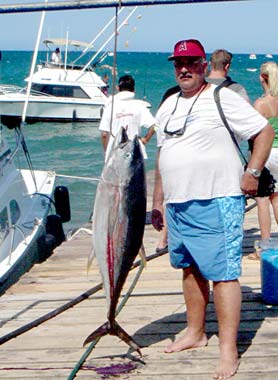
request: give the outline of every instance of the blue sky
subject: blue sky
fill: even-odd
[[[139,7],[127,25],[121,29],[118,41],[118,50],[125,51],[148,51],[171,52],[176,41],[187,38],[198,38],[203,44],[208,53],[217,48],[225,48],[235,53],[267,53],[278,54],[278,30],[277,26],[278,0],[251,0],[249,1],[200,4],[165,5]],[[90,42],[93,38],[105,24],[115,13],[114,9],[92,9],[88,10],[64,11],[47,12],[42,35],[42,39],[49,37],[65,38],[67,30],[71,39]],[[0,14],[0,50],[33,50],[35,46],[37,33],[41,15],[37,12],[20,14]],[[0,0],[0,5],[7,4],[18,4],[24,0]],[[106,32],[106,38],[111,34],[111,30]],[[25,2],[35,2],[35,0],[25,0]],[[112,40],[108,47],[113,48]],[[99,39],[99,44],[103,43]]]

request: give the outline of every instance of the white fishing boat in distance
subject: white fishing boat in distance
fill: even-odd
[[[99,122],[101,117],[101,111],[107,99],[107,85],[95,71],[95,67],[99,64],[99,58],[91,63],[84,65],[78,65],[73,62],[67,62],[68,58],[67,48],[71,45],[89,49],[92,45],[81,42],[64,39],[49,39],[44,41],[47,46],[50,44],[59,45],[65,45],[66,49],[64,53],[65,61],[58,64],[50,61],[48,52],[46,61],[37,65],[37,68],[32,77],[25,78],[27,83],[31,80],[31,91],[28,97],[28,106],[25,121],[27,123],[33,123],[41,121],[48,122]],[[17,86],[9,85],[0,85],[0,112],[2,123],[9,126],[13,126],[18,121],[20,122],[27,95],[27,88],[21,88]]]
[[[65,199],[67,203],[67,210],[63,207],[65,212],[58,211],[62,215],[54,214],[50,214],[54,205],[57,213],[57,206],[61,208],[61,201],[60,188],[55,186],[55,173],[51,171],[33,170],[32,167],[28,169],[18,169],[15,165],[15,158],[21,154],[21,144],[26,149],[22,135],[16,131],[17,135],[17,142],[12,150],[7,144],[3,136],[3,127],[0,131],[0,296],[8,288],[25,272],[29,270],[34,263],[43,261],[50,255],[55,247],[59,245],[65,240],[65,236],[63,232],[62,222],[68,221],[69,211],[69,198],[67,193]],[[53,194],[57,199],[57,205],[52,199]],[[63,186],[61,190],[67,190]]]
[[[256,54],[252,53],[249,55],[249,59],[253,59],[251,60],[257,59],[257,58]]]

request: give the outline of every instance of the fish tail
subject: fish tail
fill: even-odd
[[[92,333],[86,338],[83,344],[83,347],[87,344],[98,338],[100,338],[110,333],[110,326],[109,322],[106,322],[102,325]]]
[[[83,345],[84,347],[87,343],[91,342],[97,338],[100,338],[108,334],[116,336],[129,345],[130,347],[138,352],[141,357],[142,355],[140,348],[130,335],[114,320],[112,323],[108,322],[105,323],[96,330],[86,338]]]
[[[126,343],[132,348],[138,352],[141,357],[142,355],[139,345],[138,347],[138,345],[128,333],[115,321],[113,323],[113,329],[111,332],[111,334],[117,336]]]

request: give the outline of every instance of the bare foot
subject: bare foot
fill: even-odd
[[[213,379],[220,379],[218,380],[224,379],[228,379],[234,376],[236,373],[238,369],[239,365],[239,360],[238,356],[237,356],[233,358],[232,356],[230,357],[220,359],[220,362],[213,376]]]
[[[260,256],[261,252],[259,251],[255,251],[251,253],[247,256],[249,260],[260,260]]]
[[[203,334],[199,337],[193,336],[187,332],[184,336],[180,338],[176,341],[172,343],[167,346],[166,347],[164,351],[166,353],[180,352],[180,351],[193,348],[197,348],[205,346],[208,344],[208,340],[206,335],[204,334]]]

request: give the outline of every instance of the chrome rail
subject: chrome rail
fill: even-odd
[[[27,88],[14,85],[0,85],[0,95],[19,94],[23,94],[23,95],[27,94]],[[49,94],[45,93],[35,90],[31,90],[30,94],[34,96],[38,96],[55,97],[54,95]]]

